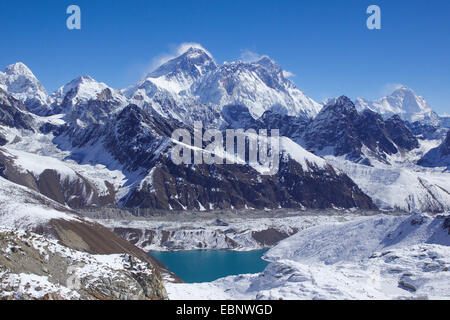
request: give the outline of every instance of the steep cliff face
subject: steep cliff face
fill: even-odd
[[[6,126],[6,127],[22,129],[32,130],[32,123],[33,119],[31,115],[27,112],[24,104],[0,88],[0,124]]]
[[[288,157],[282,161],[279,172],[273,176],[262,176],[254,169],[249,166],[241,165],[206,165],[178,166],[173,164],[169,159],[161,158],[150,174],[139,187],[130,192],[123,200],[123,206],[128,207],[133,207],[175,210],[188,210],[237,209],[253,208],[258,209],[275,209],[280,207],[291,208],[329,208],[333,207],[371,209],[376,208],[369,197],[362,192],[352,180],[329,165],[321,168],[312,163],[310,168],[303,167],[299,163]]]
[[[419,146],[417,139],[402,120],[397,115],[385,120],[378,114],[370,110],[363,110],[360,114],[351,100],[346,97],[341,97],[332,100],[325,106],[316,118],[309,123],[305,130],[304,141],[309,149],[324,155],[345,156],[352,161],[370,164],[370,157],[382,162],[386,162],[387,156],[396,154],[401,151],[410,151]]]

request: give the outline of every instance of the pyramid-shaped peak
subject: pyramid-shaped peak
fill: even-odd
[[[210,54],[203,48],[191,46],[193,47],[186,47],[185,50],[178,50],[178,52],[182,54],[166,62],[150,73],[147,77],[152,78],[158,78],[164,76],[171,78],[184,79],[190,79],[188,78],[196,79],[208,72],[217,68],[218,66]]]
[[[11,75],[23,75],[34,76],[31,70],[25,64],[21,62],[17,62],[6,67],[5,72],[6,74]]]
[[[334,105],[347,107],[354,108],[354,105],[351,99],[344,95],[341,96],[336,98],[329,99],[326,103],[326,106]]]
[[[415,92],[410,88],[404,85],[400,85],[402,86],[399,86],[394,90],[392,94],[401,93],[411,93],[415,94]]]
[[[205,49],[200,47],[189,47],[185,52],[180,55],[182,56],[193,57],[197,57],[201,55],[205,55],[212,59],[212,55]]]
[[[268,56],[264,56],[255,62],[258,65],[263,67],[267,70],[274,72],[281,72],[282,70],[281,66],[269,57]]]

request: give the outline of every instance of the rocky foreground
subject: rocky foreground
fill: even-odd
[[[167,295],[160,275],[156,268],[148,262],[139,259],[130,254],[95,255],[71,249],[33,233],[0,229],[0,299],[9,300],[27,300],[32,299],[55,300],[92,300],[96,299],[109,300],[116,300],[120,299],[131,300],[166,299]]]
[[[106,300],[125,299],[168,299],[162,279],[177,281],[176,276],[172,274],[158,261],[101,225],[82,217],[77,213],[38,193],[0,178],[0,299],[17,299],[21,300],[34,299],[102,299]]]

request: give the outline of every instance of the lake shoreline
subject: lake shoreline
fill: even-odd
[[[257,250],[242,252],[227,250],[194,250],[170,252],[169,251],[161,252],[153,252],[149,254],[163,263],[173,272],[186,283],[204,283],[214,281],[218,279],[230,276],[237,276],[243,274],[252,274],[262,272],[270,263],[262,258],[268,249]]]

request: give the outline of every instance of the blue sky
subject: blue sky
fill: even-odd
[[[20,60],[28,65],[50,92],[81,74],[87,74],[116,88],[127,87],[142,77],[155,62],[155,58],[170,54],[180,44],[186,42],[200,43],[213,54],[218,63],[236,60],[244,53],[266,54],[295,75],[292,79],[306,94],[319,101],[329,97],[345,94],[352,98],[359,96],[369,98],[379,97],[397,84],[405,84],[424,96],[438,113],[450,113],[450,0],[422,0],[307,0],[130,0],[126,1],[104,0],[17,0],[0,2],[0,35],[2,42],[0,53],[0,68]],[[82,31],[71,31],[66,28],[66,8],[72,4],[80,5],[82,12]],[[372,4],[380,5],[382,14],[382,29],[373,31],[366,29],[366,8]]]

